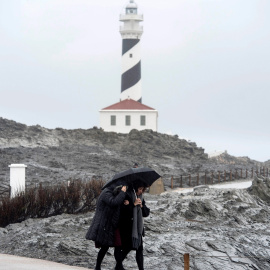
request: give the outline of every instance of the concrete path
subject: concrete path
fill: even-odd
[[[208,183],[209,188],[215,189],[245,189],[251,186],[252,184],[252,180],[254,179],[240,179],[242,180],[237,180],[229,182],[224,182],[219,184],[209,185]],[[194,189],[192,188],[176,188],[174,189],[167,189],[169,190],[164,193],[174,192],[181,193],[188,193],[193,192]]]
[[[88,269],[86,268],[71,266],[66,265],[49,261],[42,260],[23,257],[14,256],[12,255],[0,254],[0,270],[79,270]]]

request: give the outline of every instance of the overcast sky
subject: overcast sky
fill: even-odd
[[[144,17],[144,33],[141,40],[142,62],[142,89],[143,103],[159,111],[159,132],[164,133],[177,134],[181,137],[195,142],[209,152],[216,150],[227,150],[229,154],[237,156],[248,156],[259,161],[270,160],[270,127],[269,123],[270,81],[270,0],[136,0]],[[29,125],[37,124],[49,128],[91,128],[99,125],[99,110],[119,101],[120,95],[121,65],[121,37],[119,33],[119,15],[128,1],[118,0],[0,0],[0,116]]]

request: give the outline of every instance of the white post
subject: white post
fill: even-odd
[[[11,164],[10,166],[9,164],[10,170],[10,178],[11,198],[15,197],[18,193],[23,192],[25,192],[25,169],[27,166],[23,164]]]

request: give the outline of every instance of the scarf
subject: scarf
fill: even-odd
[[[143,224],[142,210],[139,204],[133,208],[133,216],[132,235],[132,246],[134,249],[138,249],[141,246],[142,242]],[[141,194],[139,197],[137,197],[134,189],[133,191],[135,192],[130,192],[132,193],[132,198],[133,204],[137,198],[140,198],[142,202],[143,198]]]

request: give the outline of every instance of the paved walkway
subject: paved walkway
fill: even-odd
[[[42,260],[16,256],[3,254],[0,254],[0,270],[81,270],[88,269],[86,268],[71,266],[66,265],[49,261]]]
[[[241,180],[237,180],[229,182],[223,182],[219,184],[209,185],[208,183],[209,188],[216,189],[245,189],[251,186],[252,184],[252,180],[254,179],[239,179]],[[174,188],[174,189],[164,192],[167,193],[174,192],[181,193],[188,193],[193,192],[194,189],[192,188]]]

